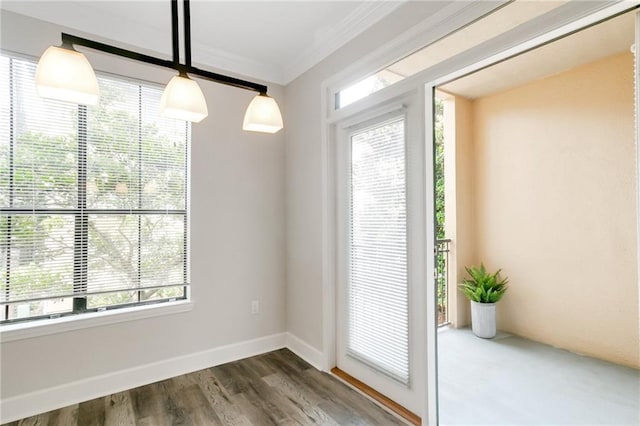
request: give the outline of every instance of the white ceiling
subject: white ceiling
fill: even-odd
[[[351,1],[219,1],[191,0],[192,59],[194,64],[220,69],[281,84],[288,83],[397,8],[404,0]],[[136,46],[159,53],[166,57],[171,57],[170,0],[123,1],[88,0],[82,1],[4,1],[0,1],[0,8],[58,24],[109,40]],[[51,40],[56,45],[60,40]]]
[[[482,19],[457,31],[433,44],[427,46],[388,67],[387,70],[398,75],[406,77],[426,69],[496,36],[511,30],[524,23],[540,16],[566,4],[569,0],[546,0],[542,1],[520,0],[514,0],[507,5],[497,9]]]
[[[445,92],[473,99],[508,90],[512,88],[562,72],[618,53],[629,52],[631,46],[634,42],[635,26],[635,10],[554,42],[446,84],[440,87]]]

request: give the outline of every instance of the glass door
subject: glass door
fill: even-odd
[[[419,137],[421,130],[414,95],[378,114],[366,113],[339,131],[338,176],[338,232],[339,236],[338,271],[337,365],[340,370],[359,380],[410,411],[420,416],[424,392],[424,364],[423,360],[424,326],[418,323],[424,316],[424,296],[423,262],[413,261],[423,250],[424,224],[417,220],[421,215],[413,211],[417,198],[413,193],[423,186],[423,180],[416,177],[419,167],[415,167],[410,159],[423,150],[425,140]]]

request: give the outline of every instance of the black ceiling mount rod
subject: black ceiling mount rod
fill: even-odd
[[[184,30],[185,40],[184,44],[185,48],[185,63],[187,67],[191,67],[191,42],[190,19],[190,0],[184,0],[183,4],[184,8],[183,12],[184,14]],[[172,1],[177,3],[177,0],[172,0]]]
[[[173,61],[176,65],[179,64],[179,34],[178,11],[178,5],[177,0],[171,0],[171,8],[172,30],[172,45]]]
[[[103,43],[68,34],[64,33],[61,34],[63,46],[81,46],[106,53],[154,65],[176,70],[181,74],[189,73],[218,83],[253,91],[263,94],[267,94],[267,86],[252,82],[196,68],[191,65],[190,11],[189,0],[183,0],[185,16],[185,64],[180,64],[179,59],[178,16],[177,0],[171,0],[172,11],[172,37],[173,59],[169,60],[154,57],[149,55],[113,46]]]

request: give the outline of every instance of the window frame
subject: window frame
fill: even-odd
[[[138,320],[148,318],[159,317],[191,311],[194,307],[194,303],[190,296],[190,289],[187,289],[188,298],[172,302],[156,303],[152,304],[132,306],[96,312],[91,312],[80,315],[69,315],[56,318],[17,322],[5,324],[0,327],[0,343],[10,342],[19,340],[96,327]]]
[[[64,210],[64,215],[74,217],[74,241],[81,241],[80,245],[74,244],[73,254],[74,264],[80,264],[81,272],[74,266],[73,279],[73,293],[81,293],[86,290],[87,283],[88,229],[89,216],[93,214],[134,214],[138,216],[138,235],[140,231],[140,221],[144,215],[170,214],[182,217],[184,222],[183,275],[183,285],[179,284],[171,287],[182,287],[182,296],[144,301],[140,299],[141,292],[157,287],[130,289],[137,294],[137,301],[128,303],[87,308],[87,299],[91,294],[84,294],[78,297],[72,297],[72,307],[70,311],[52,314],[37,315],[21,318],[8,319],[11,302],[0,305],[0,309],[4,309],[4,320],[0,321],[0,342],[10,341],[84,328],[189,311],[193,308],[190,284],[190,187],[191,139],[192,131],[190,123],[185,122],[185,151],[184,160],[185,182],[184,209],[169,210],[165,209],[144,209],[138,202],[138,208],[118,213],[118,209],[87,209],[86,202],[87,189],[86,180],[88,161],[86,154],[89,139],[87,133],[87,106],[78,104],[76,123],[77,149],[77,201],[75,207],[68,209],[35,209],[13,208],[13,190],[9,195],[9,209],[0,209],[9,219],[14,216],[29,213],[49,214]],[[16,139],[14,122],[15,118],[13,81],[14,75],[12,68],[14,60],[36,63],[38,58],[2,49],[0,55],[10,60],[9,140],[9,184],[12,185],[13,171],[13,155]],[[113,81],[133,84],[137,86],[138,96],[138,125],[140,130],[142,114],[141,106],[142,92],[145,88],[162,89],[162,85],[156,82],[138,79],[107,72],[97,71],[96,75]],[[138,161],[142,159],[142,133],[138,132]],[[138,238],[138,254],[142,252],[142,242]],[[7,241],[8,257],[11,252],[11,243]],[[10,226],[7,233],[7,239],[11,238]],[[141,170],[138,170],[138,180],[142,175]],[[137,279],[141,279],[140,270]],[[9,272],[10,264],[6,264]]]

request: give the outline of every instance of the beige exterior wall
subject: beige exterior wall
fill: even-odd
[[[498,329],[573,351],[639,368],[639,328],[636,232],[636,156],[634,138],[633,55],[624,53],[507,91],[473,101],[473,157],[475,179],[468,179],[470,169],[468,154],[456,154],[458,189],[475,193],[476,254],[490,269],[501,268],[510,279],[510,289],[498,307]],[[460,195],[457,200],[459,212],[470,203]]]
[[[470,324],[470,312],[469,303],[455,284],[461,282],[466,273],[464,267],[478,262],[475,237],[475,199],[474,176],[475,172],[472,131],[472,102],[466,98],[441,93],[437,96],[443,100],[443,112],[445,151],[445,236],[451,240],[448,274],[448,283],[453,283],[448,289],[449,303],[449,319],[454,327],[459,328]]]

